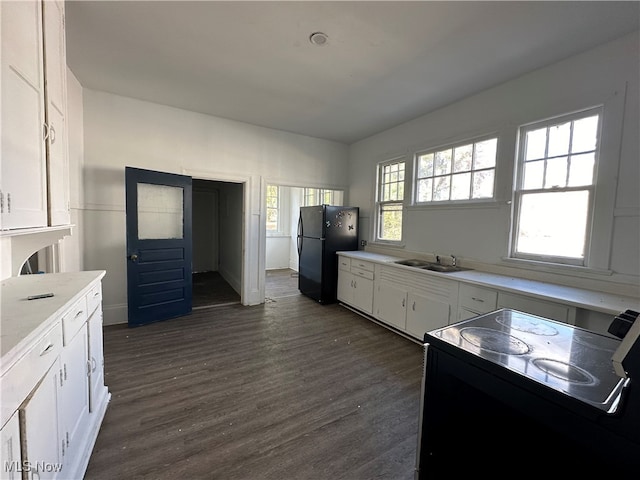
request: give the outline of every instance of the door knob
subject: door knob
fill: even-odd
[[[132,260],[130,261],[136,262],[138,258],[137,254],[133,254],[128,257]]]

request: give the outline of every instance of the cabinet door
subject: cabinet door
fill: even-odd
[[[1,119],[2,124],[0,190],[0,228],[5,229],[47,226],[46,166],[44,134],[45,115],[41,4],[39,0],[26,0],[17,2],[0,2],[1,14]]]
[[[353,276],[354,285],[353,292],[353,302],[354,306],[365,313],[372,314],[373,308],[373,294],[374,282],[370,279],[358,276]]]
[[[417,294],[409,293],[407,299],[407,312],[406,329],[408,333],[422,340],[426,332],[449,325],[450,306],[448,303]]]
[[[404,330],[406,325],[406,310],[407,294],[406,290],[384,283],[377,284],[374,300],[374,312],[375,317],[389,324]]]
[[[21,436],[21,447],[26,478],[32,480],[38,480],[53,479],[62,468],[62,451],[66,447],[59,436],[57,411],[58,401],[59,363],[56,361],[41,382],[20,407],[19,412]]]
[[[90,318],[88,322],[89,330],[89,354],[90,376],[90,412],[95,412],[104,401],[107,394],[107,389],[104,383],[104,365],[103,342],[103,319],[101,309],[98,309]]]
[[[1,478],[4,480],[19,480],[21,477],[21,454],[20,445],[19,422],[17,411],[2,428],[0,431],[1,453]]]
[[[49,127],[49,135],[47,143],[48,181],[49,224],[53,226],[66,224],[70,224],[69,201],[69,176],[67,130],[66,120],[67,116],[65,31],[64,26],[64,2],[56,0],[48,0],[43,2],[44,48],[45,66],[46,111],[46,121]]]
[[[350,305],[353,305],[353,274],[347,271],[340,270],[338,271],[337,292],[337,299]]]
[[[88,347],[88,338],[87,325],[84,324],[62,351],[60,358],[62,377],[62,384],[59,390],[59,421],[60,435],[64,443],[64,454],[63,461],[65,470],[70,465],[74,465],[78,455],[82,450],[82,440],[86,432],[84,430],[88,424],[87,418],[89,411]]]

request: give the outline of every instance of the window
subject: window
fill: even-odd
[[[497,138],[490,138],[470,143],[466,142],[444,149],[432,150],[416,154],[415,204],[464,200],[490,199],[494,197],[494,187],[497,149]]]
[[[576,265],[585,265],[585,257],[589,247],[589,232],[592,221],[596,172],[598,156],[601,109],[593,109],[588,111],[526,126],[520,129],[518,155],[516,188],[514,192],[514,215],[512,241],[512,257]]]
[[[402,221],[404,194],[405,174],[405,161],[392,161],[380,165],[378,175],[377,210],[377,240],[397,242],[401,241],[402,237]]]
[[[323,204],[334,205],[334,190],[311,188],[304,188],[304,195],[303,206],[310,206]]]
[[[267,233],[276,233],[280,231],[280,190],[278,186],[272,185],[267,185],[267,192],[266,203],[267,209],[266,214],[266,229]]]

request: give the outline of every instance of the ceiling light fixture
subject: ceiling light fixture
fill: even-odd
[[[311,43],[317,46],[324,46],[328,41],[328,37],[325,33],[321,32],[315,32],[310,35],[309,39]]]

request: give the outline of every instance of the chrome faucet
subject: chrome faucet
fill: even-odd
[[[453,255],[451,255],[452,262],[452,266],[455,267],[456,267],[457,261],[455,256]]]

